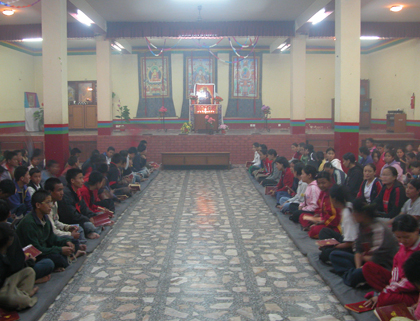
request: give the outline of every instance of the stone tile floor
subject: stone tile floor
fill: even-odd
[[[57,320],[151,320],[155,321],[168,320],[288,320],[292,321],[333,320],[354,320],[341,305],[301,253],[297,249],[281,227],[249,180],[244,168],[235,168],[229,171],[203,170],[179,171],[163,171],[145,192],[144,196],[131,212],[125,212],[104,241],[88,259],[81,270],[67,286],[60,296],[43,317],[42,321]]]

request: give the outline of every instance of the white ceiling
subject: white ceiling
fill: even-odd
[[[86,0],[106,21],[186,21],[192,22],[198,19],[198,5],[202,5],[201,18],[206,21],[293,21],[316,0]],[[362,0],[362,21],[403,22],[420,22],[420,0]],[[8,17],[0,14],[0,25],[13,24],[26,24],[41,23],[41,9],[42,1],[33,7],[17,9],[15,15]],[[393,13],[388,10],[394,4],[402,4],[406,7],[399,13]],[[29,5],[34,0],[20,0],[13,5]],[[68,16],[69,21],[75,21],[72,17]],[[0,11],[7,7],[0,6]]]

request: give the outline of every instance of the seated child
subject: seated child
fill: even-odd
[[[51,274],[54,269],[54,263],[50,259],[46,258],[41,260],[38,258],[37,260],[30,255],[27,259],[18,238],[14,230],[13,232],[14,238],[12,244],[8,247],[7,251],[6,256],[10,263],[9,268],[10,272],[13,274],[27,267],[33,268],[36,274],[35,279],[35,283],[45,283],[51,279]],[[0,200],[0,223],[7,223],[7,220],[10,214],[9,206],[5,200]]]
[[[277,157],[274,163],[278,170],[281,171],[281,174],[279,182],[276,187],[275,196],[276,194],[277,205],[279,205],[279,202],[282,197],[286,197],[291,198],[292,187],[294,182],[294,175],[291,170],[289,163],[285,157]]]
[[[318,187],[321,191],[318,201],[317,200],[318,207],[315,211],[314,215],[302,213],[299,219],[300,224],[302,225],[303,229],[308,231],[308,235],[312,238],[318,238],[320,231],[324,228],[328,228],[333,230],[333,231],[341,233],[340,227],[339,226],[341,218],[340,214],[336,210],[331,202],[329,194],[329,190],[332,186],[331,181],[330,174],[324,171],[323,172],[319,172],[316,178]]]
[[[29,170],[35,167],[42,171],[43,167],[43,163],[42,150],[38,149],[33,150],[33,154],[30,159],[30,163],[28,167]]]
[[[61,201],[57,201],[58,205],[58,215],[61,222],[71,225],[77,224],[82,227],[87,238],[94,239],[99,238],[99,234],[102,228],[93,226],[95,213],[89,210],[89,209],[84,201],[78,193],[78,191],[84,184],[82,171],[79,169],[71,169],[66,173],[67,187],[64,188],[64,195]]]
[[[317,172],[316,168],[310,165],[306,165],[302,171],[301,178],[302,182],[306,183],[307,185],[305,192],[304,200],[300,203],[298,208],[299,209],[295,210],[291,207],[288,208],[292,215],[288,218],[298,224],[300,216],[304,213],[311,214],[313,215],[318,208],[318,199],[321,191],[317,185],[316,176],[318,172]]]
[[[4,152],[5,158],[5,163],[2,165],[5,170],[6,171],[3,171],[0,177],[0,180],[9,179],[14,179],[14,173],[15,169],[19,166],[18,159],[18,157],[16,153],[12,151],[6,151]]]
[[[13,263],[8,260],[7,253],[8,249],[12,244],[14,240],[14,233],[9,224],[7,223],[0,223],[0,252],[3,255],[0,255],[0,307],[9,310],[20,310],[34,306],[37,302],[37,298],[33,296],[38,292],[38,287],[34,287],[35,281],[35,272],[31,267],[26,267],[14,273],[11,271],[13,270],[11,266]]]
[[[58,271],[63,271],[69,264],[68,260],[72,255],[78,251],[78,247],[73,244],[70,238],[61,238],[54,234],[52,226],[48,216],[51,210],[52,204],[52,199],[48,192],[44,190],[38,190],[32,197],[32,203],[33,211],[24,217],[17,227],[16,232],[23,247],[31,244],[37,249],[43,253],[38,256],[39,259],[49,258],[54,262],[55,270]]]
[[[273,174],[273,168],[272,164],[276,157],[277,157],[277,152],[273,149],[267,150],[267,154],[263,163],[264,165],[264,170],[257,175],[257,180],[260,184],[270,176]]]
[[[371,155],[372,157],[373,163],[376,167],[375,177],[380,177],[380,172],[381,174],[382,169],[385,164],[384,160],[382,160],[381,155],[382,155],[380,151],[375,149],[372,153]]]
[[[293,156],[290,161],[294,160],[297,159],[295,160],[300,160],[302,156],[299,150],[299,145],[297,143],[293,143],[291,146],[292,152],[293,152]]]
[[[403,267],[404,272],[407,279],[410,283],[416,286],[418,291],[420,290],[420,275],[418,272],[418,268],[420,265],[420,251],[416,251],[407,259]],[[418,301],[417,305],[413,306],[415,310],[413,314],[416,319],[416,320],[420,320],[420,304]]]
[[[29,194],[27,185],[30,180],[29,172],[27,168],[23,166],[20,166],[16,168],[14,175],[15,177],[14,181],[16,189],[16,193],[8,198],[9,205],[12,213],[16,215],[16,217],[20,218],[28,213],[32,211],[31,198],[30,194]]]
[[[268,159],[272,162],[271,165],[272,170],[269,176],[262,180],[260,184],[265,187],[266,186],[273,186],[277,185],[280,179],[281,173],[274,164],[274,161],[277,157],[277,153],[274,149],[270,149],[269,151],[268,149]]]
[[[346,174],[341,170],[335,168],[332,163],[329,162],[324,164],[324,171],[328,172],[331,176],[332,181],[333,185],[344,185],[346,178]]]
[[[145,179],[146,178],[150,175],[150,172],[147,167],[147,155],[146,157],[147,150],[147,146],[140,143],[137,149],[138,152],[133,159],[133,171],[137,173],[142,175]]]
[[[96,202],[100,201],[98,195],[98,191],[104,183],[104,178],[102,174],[98,171],[94,171],[90,174],[88,182],[83,185],[79,190],[80,195],[90,210],[95,213],[102,213],[102,212],[110,214],[110,216],[113,216],[109,209],[96,205]]]
[[[258,180],[259,175],[262,175],[263,178],[267,177],[269,175],[271,168],[272,162],[269,161],[268,156],[268,151],[265,149],[263,149],[258,152],[260,156],[261,164],[261,168],[258,169],[252,172],[254,178]]]
[[[362,268],[364,278],[369,285],[379,292],[379,295],[372,292],[367,295],[367,298],[371,297],[364,306],[379,307],[396,304],[403,302],[409,307],[413,305],[418,301],[419,295],[417,287],[408,281],[404,274],[403,265],[414,252],[420,251],[420,245],[419,228],[416,220],[410,215],[404,214],[396,217],[392,225],[392,230],[400,245],[399,250],[393,260],[393,267],[392,272],[377,264],[371,261],[365,263]]]
[[[72,168],[80,168],[80,164],[79,159],[77,156],[70,156],[67,162],[67,164],[64,169],[60,176],[60,181],[62,176],[63,177],[65,181],[65,176],[68,170]]]
[[[118,152],[112,158],[109,168],[107,176],[109,184],[115,195],[124,195],[131,196],[131,192],[127,185],[132,182],[123,178],[121,173],[125,166],[126,159],[122,157]]]
[[[408,199],[404,204],[401,210],[401,214],[409,214],[413,216],[418,221],[420,221],[420,179],[412,179],[407,185],[406,191],[406,195]]]
[[[336,156],[335,150],[331,147],[326,150],[326,156],[327,162],[332,164],[334,168],[339,169],[337,170],[343,171],[342,164],[341,166],[341,162],[338,158],[334,157]]]
[[[340,223],[342,234],[329,228],[324,228],[319,232],[319,240],[334,239],[341,243],[334,246],[329,246],[321,247],[320,260],[325,263],[329,262],[330,253],[336,250],[340,250],[352,253],[354,241],[357,239],[359,227],[357,223],[356,223],[352,214],[353,210],[353,206],[351,202],[349,202],[350,196],[346,187],[338,185],[333,185],[329,191],[332,204],[336,210],[341,212],[342,219]]]
[[[299,152],[301,156],[300,161],[306,165],[308,160],[308,155],[305,154],[305,151],[306,143],[299,143]]]
[[[49,192],[51,196],[52,200],[52,206],[51,211],[48,215],[53,229],[54,234],[61,237],[62,236],[76,240],[80,240],[80,234],[84,232],[82,227],[77,227],[74,225],[63,224],[60,220],[58,212],[58,203],[56,202],[62,201],[64,194],[64,186],[58,178],[49,178],[45,184],[45,190]],[[85,252],[85,246],[80,245],[80,250]]]
[[[363,199],[358,198],[353,202],[353,216],[356,222],[359,223],[359,229],[358,236],[355,243],[355,254],[340,250],[333,251],[330,255],[330,261],[336,273],[341,275],[345,284],[352,287],[356,287],[366,282],[362,269],[363,264],[370,261],[390,271],[391,271],[393,259],[398,250],[398,242],[393,236],[391,231],[376,219],[375,205],[369,204]]]
[[[106,164],[100,164],[97,169],[102,175],[104,179],[104,182],[102,188],[98,191],[98,195],[100,200],[95,203],[97,205],[108,208],[110,211],[115,212],[115,202],[119,202],[119,200],[110,187],[109,182],[107,177],[108,171],[108,165]]]
[[[41,171],[37,168],[32,168],[30,171],[29,169],[30,181],[28,185],[28,192],[31,197],[35,192],[36,191],[42,189],[41,180]]]
[[[302,173],[304,167],[303,163],[299,163],[294,166],[293,171],[294,176],[299,180],[297,190],[295,195],[291,198],[286,197],[280,198],[279,203],[280,205],[277,206],[282,213],[286,213],[290,211],[294,211],[298,210],[299,204],[303,202],[305,198],[305,194],[308,184],[301,179]]]
[[[77,158],[79,158],[82,152],[81,150],[76,147],[72,149],[71,149],[70,153],[70,157],[75,156]]]
[[[408,168],[409,172],[407,172],[407,176],[406,174],[408,180],[413,179],[419,178],[420,172],[420,162],[418,161],[414,161],[408,164]]]
[[[394,167],[390,166],[391,167],[384,168],[381,175],[381,179],[383,184],[383,187],[380,193],[372,203],[377,206],[378,216],[383,219],[392,219],[400,213],[403,206],[407,199],[404,187],[397,179],[398,173]]]
[[[9,179],[5,179],[5,180],[0,181],[0,199],[7,200],[10,196],[14,195],[16,191],[16,187],[14,182],[13,181]]]
[[[260,156],[258,152],[260,149],[260,144],[256,142],[254,143],[253,144],[252,149],[254,152],[254,158],[250,167],[249,168],[249,172],[250,174],[254,171],[260,168],[261,168],[261,163]]]
[[[54,160],[50,160],[47,162],[46,169],[41,172],[41,184],[44,184],[47,179],[51,177],[58,177],[60,170],[60,166],[57,161]]]
[[[110,145],[107,149],[107,151],[102,154],[106,156],[106,163],[109,165],[111,162],[112,157],[115,153],[115,148],[111,146]]]
[[[364,198],[369,204],[378,196],[382,189],[382,183],[379,179],[375,177],[376,167],[373,163],[368,163],[370,164],[365,165],[363,171],[364,179],[361,185],[358,193],[356,198]]]

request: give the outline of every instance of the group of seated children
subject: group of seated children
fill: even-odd
[[[96,149],[80,169],[79,160],[80,150],[76,148],[71,150],[71,155],[64,169],[60,174],[60,165],[55,160],[48,160],[43,169],[43,151],[35,150],[30,160],[22,158],[26,151],[5,151],[0,173],[0,270],[0,307],[10,310],[19,310],[33,306],[37,301],[35,294],[38,289],[34,284],[49,282],[52,272],[62,272],[78,257],[86,254],[87,239],[99,238],[104,226],[113,224],[112,218],[115,210],[115,202],[120,202],[139,190],[138,185],[130,186],[130,184],[146,180],[153,170],[146,161],[147,141],[141,141],[139,145],[117,153],[112,146],[102,155]]]
[[[411,144],[395,150],[389,145],[375,144],[373,139],[367,139],[366,145],[359,149],[360,154],[358,158],[352,153],[346,153],[341,160],[337,159],[333,148],[328,148],[325,153],[315,152],[312,145],[292,144],[293,156],[290,160],[278,155],[274,149],[268,149],[265,144],[253,143],[254,159],[249,167],[249,171],[261,185],[266,186],[266,193],[275,196],[277,201],[278,215],[288,215],[290,220],[300,225],[302,230],[307,232],[310,238],[329,241],[320,244],[320,261],[332,266],[332,272],[341,276],[345,284],[352,287],[370,286],[374,291],[367,293],[365,306],[373,308],[404,302],[408,307],[415,304],[419,301],[420,278],[420,244],[419,231],[420,209],[420,152],[416,155]],[[420,320],[420,304],[414,312],[416,318]],[[342,165],[348,170],[346,174],[343,169]]]

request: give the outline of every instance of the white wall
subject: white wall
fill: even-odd
[[[372,99],[372,118],[377,118],[384,119],[388,110],[403,109],[411,120],[414,117],[410,109],[410,96],[416,91],[420,99],[420,62],[420,39],[414,39],[395,46],[367,55],[368,62],[366,68],[367,68],[370,81],[370,95]]]
[[[370,93],[373,105],[372,118],[384,119],[387,110],[401,108],[408,112],[409,119],[420,119],[420,39],[414,39],[361,57],[361,79],[370,79]],[[0,77],[1,121],[11,121],[24,120],[24,91],[37,92],[41,104],[43,100],[42,75],[42,57],[35,57],[0,45],[0,58],[3,62]],[[306,96],[306,118],[331,118],[331,100],[334,95],[334,54],[307,54]],[[272,118],[290,118],[290,54],[263,54],[262,73],[262,91],[263,103],[272,107]],[[136,115],[139,97],[138,56],[134,55],[113,55],[111,60],[113,89],[120,99],[122,104],[129,107],[132,118]],[[73,55],[68,57],[68,81],[96,80],[96,55]],[[183,82],[178,80],[183,78],[183,53],[172,54],[172,91],[176,114],[180,115],[183,98]],[[217,92],[224,98],[223,105],[227,107],[229,88],[229,65],[218,61],[218,77]],[[417,95],[417,107],[415,116],[409,109],[410,98],[414,91]],[[222,53],[219,58],[229,61],[229,55]]]
[[[24,103],[24,92],[36,92],[34,69],[34,57],[18,51],[1,46],[0,47],[0,59],[1,63],[0,84],[0,112],[1,114],[0,121],[23,121],[25,118]],[[38,80],[42,83],[42,78]]]

